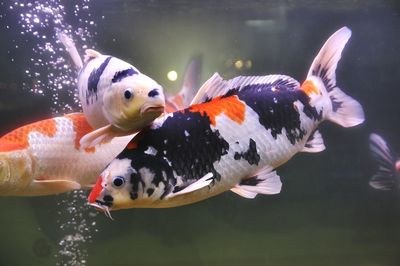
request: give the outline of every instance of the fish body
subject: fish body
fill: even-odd
[[[115,138],[109,142],[100,144],[95,147],[84,149],[80,146],[80,138],[93,130],[86,120],[84,115],[80,113],[75,113],[29,124],[12,131],[0,138],[0,196],[37,196],[61,193],[76,189],[93,186],[97,176],[106,166],[126,145],[132,137],[128,136]]]
[[[145,126],[149,125],[152,121],[164,112],[165,100],[163,89],[158,83],[127,62],[109,55],[104,55],[91,49],[87,48],[84,63],[80,58],[72,39],[63,33],[59,33],[58,38],[64,45],[79,71],[77,82],[79,99],[88,122],[96,130],[81,139],[81,145],[84,147],[91,147],[102,141],[116,136],[127,135],[137,132]]]
[[[372,176],[369,183],[371,187],[375,189],[382,190],[389,190],[400,189],[400,159],[398,155],[391,148],[383,138],[379,134],[372,133],[369,138],[370,144],[370,148],[371,154],[375,161],[376,161],[377,167],[376,173]]]
[[[89,203],[107,212],[124,208],[147,207],[151,208],[172,207],[193,203],[230,190],[246,198],[253,198],[258,194],[275,194],[280,192],[282,183],[274,169],[286,162],[298,152],[319,152],[325,149],[322,137],[317,128],[322,121],[329,120],[346,127],[358,125],[364,121],[364,115],[361,105],[356,101],[342,92],[336,85],[335,71],[343,49],[351,35],[351,31],[344,27],[331,36],[322,48],[312,64],[306,80],[301,84],[290,76],[278,75],[239,77],[229,80],[224,80],[216,73],[199,90],[190,107],[167,115],[156,120],[153,124],[136,135],[123,151],[105,168],[89,196]]]

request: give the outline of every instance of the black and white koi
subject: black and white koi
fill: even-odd
[[[164,112],[165,100],[163,89],[157,82],[142,73],[136,68],[130,64],[113,56],[103,55],[98,52],[87,48],[84,62],[83,63],[76,48],[72,40],[65,33],[59,32],[58,37],[65,47],[79,71],[77,84],[79,98],[85,115],[90,125],[96,130],[83,137],[81,141],[82,148],[91,147],[101,142],[116,136],[129,135],[138,131],[149,124]]]
[[[275,194],[280,192],[282,184],[274,169],[286,162],[298,152],[319,152],[325,149],[323,139],[317,128],[322,121],[329,120],[345,127],[356,126],[364,121],[364,113],[361,105],[355,100],[347,95],[337,86],[335,71],[343,49],[351,35],[351,31],[345,26],[332,35],[324,45],[314,60],[303,84],[288,76],[282,75],[252,76],[240,76],[230,80],[223,80],[218,74],[214,74],[201,88],[189,107],[157,119],[148,127],[137,134],[120,154],[107,166],[98,179],[88,198],[90,204],[105,211],[129,208],[150,208],[173,207],[197,202],[230,190],[246,198],[253,198],[258,194]]]

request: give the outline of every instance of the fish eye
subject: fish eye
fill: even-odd
[[[133,98],[133,92],[131,88],[127,88],[129,89],[125,89],[124,94],[124,98],[127,100],[129,100]]]
[[[118,188],[122,186],[125,182],[125,178],[121,176],[116,176],[115,178],[114,176],[112,183],[114,187]]]

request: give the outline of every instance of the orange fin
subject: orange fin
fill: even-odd
[[[107,143],[110,142],[113,138],[131,135],[138,132],[135,131],[131,132],[123,132],[116,128],[112,125],[108,125],[101,128],[95,130],[83,136],[80,140],[80,147],[84,149],[92,148],[99,144],[103,143]]]
[[[90,183],[92,184],[87,184],[83,185],[83,187],[81,188],[88,189],[92,189],[95,185],[95,183]]]
[[[102,127],[91,132],[83,136],[80,140],[80,147],[84,149],[91,148],[102,142],[107,142],[107,140],[110,140],[117,135],[113,129],[112,125],[108,125],[103,127]]]
[[[65,192],[73,190],[81,189],[81,185],[78,183],[74,181],[66,180],[53,180],[49,179],[43,180],[37,180],[37,179],[33,181],[35,186],[40,186],[48,191],[54,192],[51,194]]]

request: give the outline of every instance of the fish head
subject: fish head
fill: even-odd
[[[164,111],[165,105],[165,98],[162,86],[144,74],[139,73],[135,75],[127,77],[118,82],[112,84],[112,88],[105,93],[103,101],[104,105],[103,113],[111,124],[124,131],[131,131],[143,128],[151,123],[155,119],[161,115]]]
[[[108,211],[126,208],[130,208],[133,201],[131,192],[138,173],[131,165],[131,160],[127,159],[121,159],[115,158],[109,165],[100,175],[95,185],[90,192],[88,199],[89,204],[106,213],[106,215],[110,213]]]

